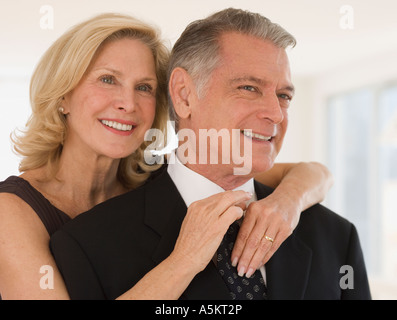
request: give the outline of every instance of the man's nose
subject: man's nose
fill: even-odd
[[[284,115],[281,108],[280,103],[278,96],[276,94],[272,95],[268,95],[264,96],[260,104],[260,107],[257,113],[257,117],[261,119],[267,119],[271,122],[275,124],[279,124],[280,123],[284,120]]]

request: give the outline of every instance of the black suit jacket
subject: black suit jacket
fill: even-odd
[[[107,201],[80,215],[65,225],[51,237],[51,248],[70,295],[71,299],[114,299],[132,287],[147,273],[168,256],[172,251],[187,209],[184,202],[165,169],[162,174],[154,180],[135,190]],[[291,236],[285,241],[266,265],[267,286],[269,299],[371,299],[365,266],[356,229],[351,223],[320,205],[316,205],[302,213],[298,226]],[[180,299],[230,299],[226,286],[213,263],[211,261],[206,268],[196,276],[182,295]],[[340,270],[343,265],[350,265],[354,273],[353,284],[354,289],[342,289],[340,285],[341,278],[346,274]],[[255,182],[255,188],[259,200],[272,193],[272,189]]]

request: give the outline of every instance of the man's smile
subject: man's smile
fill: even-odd
[[[271,136],[267,136],[257,133],[256,133],[251,130],[241,130],[241,132],[244,136],[253,140],[260,141],[271,141],[273,137]]]

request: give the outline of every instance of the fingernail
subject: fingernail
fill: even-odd
[[[237,266],[238,261],[238,257],[235,257],[232,262],[232,266],[235,267]]]
[[[238,275],[241,277],[243,277],[245,272],[245,267],[241,267],[238,271]]]
[[[255,270],[253,268],[249,268],[246,274],[246,278],[249,278],[254,274]]]

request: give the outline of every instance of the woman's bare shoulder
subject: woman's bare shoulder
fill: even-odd
[[[40,219],[32,208],[24,201],[15,194],[7,193],[0,193],[0,292],[3,298],[8,299],[53,298],[59,294],[61,298],[68,298],[67,292],[63,283],[59,280],[60,276],[56,271],[55,278],[58,284],[58,290],[44,290],[40,286],[40,280],[43,275],[42,271],[43,266],[50,266],[51,269],[56,270],[56,266],[49,249],[49,237],[48,233]]]

